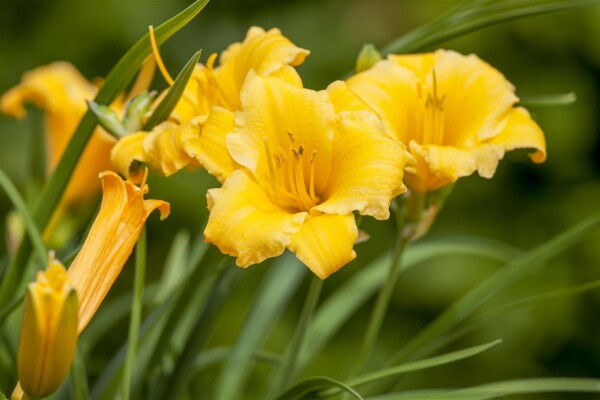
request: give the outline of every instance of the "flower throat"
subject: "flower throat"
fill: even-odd
[[[304,145],[300,144],[296,147],[296,142],[293,134],[288,131],[288,136],[290,145],[286,152],[281,146],[273,153],[271,150],[266,137],[263,137],[264,144],[268,162],[269,171],[271,179],[267,184],[267,190],[274,201],[283,208],[298,211],[308,211],[319,202],[319,198],[315,193],[315,161],[317,153],[314,149],[310,155],[306,154]],[[305,172],[305,163],[310,162],[308,182],[306,181]]]
[[[434,68],[431,72],[432,78],[432,92],[428,92],[424,94],[423,86],[419,81],[417,84],[417,94],[419,102],[423,100],[420,117],[418,117],[417,135],[420,135],[418,142],[421,144],[433,144],[440,145],[443,143],[444,123],[444,101],[447,95],[439,96],[437,88],[437,76]]]

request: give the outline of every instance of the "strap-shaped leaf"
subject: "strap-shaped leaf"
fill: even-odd
[[[346,384],[327,377],[313,377],[302,381],[291,387],[277,397],[276,400],[296,400],[312,398],[310,395],[329,388],[338,388],[342,391],[352,396],[352,398],[359,400],[363,400],[363,397],[357,392]]]
[[[445,14],[393,41],[382,49],[382,53],[386,54],[393,53],[411,53],[426,50],[449,40],[486,27],[508,21],[581,7],[598,5],[597,0],[573,0],[553,1],[535,4],[526,1],[498,2],[471,0],[462,3]]]
[[[254,302],[242,329],[232,349],[216,387],[216,393],[215,398],[223,400],[241,398],[246,380],[250,374],[253,361],[253,355],[263,344],[270,330],[278,319],[301,281],[305,270],[290,252],[276,260],[265,277],[261,286],[257,291],[257,296]]]
[[[197,51],[180,72],[166,95],[159,104],[150,117],[144,126],[144,130],[149,131],[158,124],[167,118],[178,103],[199,59],[201,51]]]
[[[427,352],[427,347],[436,339],[468,318],[483,304],[505,288],[532,271],[550,258],[562,253],[600,230],[600,213],[587,219],[530,251],[518,257],[499,270],[482,283],[474,288],[449,307],[438,317],[424,329],[410,340],[389,362],[393,364]]]
[[[488,343],[437,356],[417,361],[404,364],[398,366],[380,370],[357,377],[349,381],[347,384],[352,387],[356,387],[380,380],[410,372],[436,367],[461,360],[477,355],[490,349],[503,341],[499,339]],[[340,393],[340,388],[334,388],[320,394],[324,397],[329,397]]]
[[[427,390],[409,391],[398,393],[392,393],[368,398],[370,400],[481,400],[501,398],[505,396],[521,394],[542,393],[562,393],[571,392],[594,393],[600,393],[600,379],[572,378],[535,378],[533,379],[528,379],[504,381],[486,384],[464,389],[452,390],[445,389]]]

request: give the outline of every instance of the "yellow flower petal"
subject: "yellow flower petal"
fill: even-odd
[[[505,153],[503,146],[494,144],[480,145],[474,148],[460,148],[449,146],[426,145],[422,146],[413,141],[409,145],[411,153],[417,158],[417,174],[407,173],[405,180],[408,186],[418,191],[429,191],[434,190],[453,182],[462,177],[468,176],[477,171],[481,177],[491,178],[496,170],[498,163],[503,157]]]
[[[36,280],[28,286],[24,304],[22,326],[19,344],[18,365],[20,384],[23,391],[32,397],[39,398],[48,396],[58,388],[68,375],[75,350],[77,339],[78,313],[78,306],[77,295],[69,283],[64,267],[51,256],[46,271],[38,272]]]
[[[282,254],[291,241],[292,236],[299,231],[308,213],[290,213],[283,210],[273,203],[257,182],[245,170],[236,170],[227,178],[222,188],[209,190],[207,194],[208,205],[210,212],[209,220],[204,233],[205,240],[218,246],[223,253],[237,257],[236,264],[242,268]]]
[[[292,162],[293,158],[292,149],[302,145],[305,157],[314,157],[314,169],[319,173],[315,174],[314,187],[316,192],[324,191],[328,181],[331,163],[331,149],[335,124],[335,114],[326,92],[320,92],[299,88],[275,78],[262,78],[250,71],[241,94],[241,111],[235,115],[236,132],[229,134],[226,139],[227,147],[232,157],[235,161],[251,170],[259,181],[271,179],[269,163],[274,162],[269,159],[278,154]],[[310,162],[304,162],[303,177],[310,177]],[[272,157],[267,156],[268,151]]]
[[[72,284],[79,296],[80,307],[79,316],[79,333],[85,328],[109,290],[132,251],[147,218],[154,209],[159,209],[163,220],[169,213],[169,203],[156,200],[143,200],[144,190],[137,187],[129,182],[125,182],[114,173],[107,171],[101,175],[103,191],[103,197],[101,206],[97,216],[81,249],[68,271]]]
[[[51,172],[58,162],[87,107],[84,100],[93,98],[96,92],[95,86],[88,82],[72,65],[65,62],[57,62],[37,68],[25,74],[20,84],[4,94],[0,100],[0,111],[18,118],[25,117],[24,103],[32,102],[44,110],[47,132],[47,174]],[[78,163],[68,186],[62,198],[62,202],[72,205],[97,193],[96,177],[99,172],[111,168],[109,156],[110,150],[116,140],[102,130],[97,128],[87,145]]]
[[[227,134],[233,131],[234,127],[234,120],[233,113],[223,108],[214,106],[196,140],[188,142],[184,147],[186,152],[197,159],[200,164],[212,175],[222,182],[238,167],[237,163],[234,161],[227,150],[225,140]]]
[[[192,119],[183,125],[177,125],[168,121],[161,123],[144,137],[143,147],[147,162],[156,170],[162,172],[165,176],[169,176],[189,165],[190,163],[194,163],[194,159],[189,155],[178,145],[181,141],[178,137],[183,136],[187,137],[194,134],[199,136],[201,128],[201,122],[197,119]]]
[[[414,72],[396,65],[390,61],[385,60],[377,63],[372,68],[350,78],[347,82],[349,88],[356,93],[382,118],[383,125],[387,133],[403,143],[407,144],[413,131],[417,114],[414,109],[416,107],[417,97],[416,82],[418,78]]]
[[[374,111],[371,107],[354,92],[349,88],[346,82],[340,81],[336,81],[327,86],[327,92],[336,113],[340,113],[346,111]]]
[[[128,135],[120,139],[111,150],[111,161],[118,172],[128,180],[136,184],[140,183],[142,180],[145,172],[140,168],[135,168],[135,162],[140,163],[144,163],[148,161],[147,156],[143,148],[143,143],[147,133],[145,132],[140,132],[138,133]]]
[[[298,86],[302,85],[299,76],[291,66],[296,66],[301,64],[309,53],[309,51],[296,46],[288,39],[282,35],[280,30],[275,28],[265,32],[261,27],[251,27],[242,43],[235,43],[222,53],[220,60],[221,66],[214,72],[225,101],[224,106],[231,110],[237,110],[239,103],[239,93],[247,74],[251,70],[261,76],[277,75],[281,78],[285,78],[287,82]],[[286,68],[285,72],[279,71]]]
[[[531,148],[537,150],[533,153],[529,157],[536,163],[541,163],[545,161],[546,157],[546,143],[544,135],[539,126],[531,118],[527,110],[521,107],[517,107],[512,109],[505,127],[499,134],[486,143],[502,145],[506,151],[521,148]]]
[[[385,135],[380,121],[375,114],[365,111],[340,113],[334,139],[330,183],[323,194],[324,202],[314,208],[325,213],[346,215],[356,210],[365,215],[369,215],[381,220],[389,218],[389,208],[392,198],[406,191],[403,181],[404,167],[411,158],[401,143]]]
[[[356,257],[353,246],[358,237],[358,231],[353,215],[333,215],[324,214],[316,216],[311,216],[304,223],[301,230],[293,236],[289,249],[314,273],[323,280]]]

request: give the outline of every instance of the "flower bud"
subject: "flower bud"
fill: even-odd
[[[382,59],[381,55],[375,46],[371,44],[364,44],[357,58],[355,70],[356,68],[356,73],[358,73],[370,69],[373,65]]]
[[[21,388],[29,397],[38,398],[46,397],[58,389],[67,376],[74,356],[78,332],[78,302],[76,293],[69,283],[66,271],[63,265],[54,259],[51,253],[46,271],[38,272],[35,282],[29,284],[25,297],[22,326],[20,338],[18,357],[18,370]]]

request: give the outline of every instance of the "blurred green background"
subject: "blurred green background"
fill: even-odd
[[[600,6],[495,25],[438,46],[464,53],[474,53],[502,71],[515,86],[520,97],[575,91],[577,103],[562,107],[528,107],[547,135],[548,161],[541,165],[531,164],[523,151],[508,154],[491,181],[475,176],[460,180],[429,236],[480,237],[528,250],[600,210]],[[203,49],[202,61],[235,41],[242,41],[248,26],[277,27],[296,44],[312,52],[300,71],[307,88],[320,89],[351,71],[362,44],[371,42],[380,47],[434,17],[458,2],[446,1],[372,0],[287,0],[212,0],[200,15],[161,47],[162,58],[173,75],[197,49]],[[102,77],[151,24],[156,26],[191,3],[186,0],[117,1],[113,0],[1,0],[0,5],[0,94],[18,83],[23,72],[59,59],[73,63],[87,78]],[[452,346],[457,349],[503,337],[505,343],[487,353],[459,363],[409,375],[400,384],[399,388],[458,387],[502,379],[542,376],[600,376],[600,290],[502,315]],[[462,258],[439,258],[406,272],[399,280],[373,361],[376,365],[467,290],[501,266],[486,259]],[[151,196],[172,202],[172,215],[162,223],[155,217],[149,222],[149,280],[157,278],[173,235],[180,230],[189,231],[197,242],[207,213],[205,191],[217,182],[202,171],[180,173],[167,180],[153,175],[150,180]],[[41,113],[33,111],[27,120],[18,122],[0,116],[0,168],[8,174],[31,202],[40,186],[42,127]],[[600,278],[600,237],[595,236],[495,298],[496,305],[540,292]],[[368,303],[356,314],[304,374],[323,374],[339,378],[344,377],[357,350],[372,303]],[[235,339],[265,266],[247,269],[227,305],[210,345],[229,344]],[[373,239],[356,247],[358,258],[326,281],[323,299],[377,254],[391,246],[390,223],[365,220],[362,226]],[[307,288],[306,281],[266,344],[269,350],[281,351],[289,340]],[[94,379],[112,356],[112,343],[121,343],[126,335],[125,320],[122,329],[115,330],[93,351],[88,371]],[[131,287],[132,268],[126,268],[108,298]],[[11,202],[0,192],[0,226],[4,227]],[[0,390],[7,392],[14,371],[0,377]],[[206,373],[197,385],[210,384],[217,370]],[[0,234],[0,254],[7,254],[4,228]],[[251,384],[259,387],[266,371],[260,369]],[[582,395],[546,396],[538,398],[593,398]],[[157,88],[165,85],[156,79]]]

